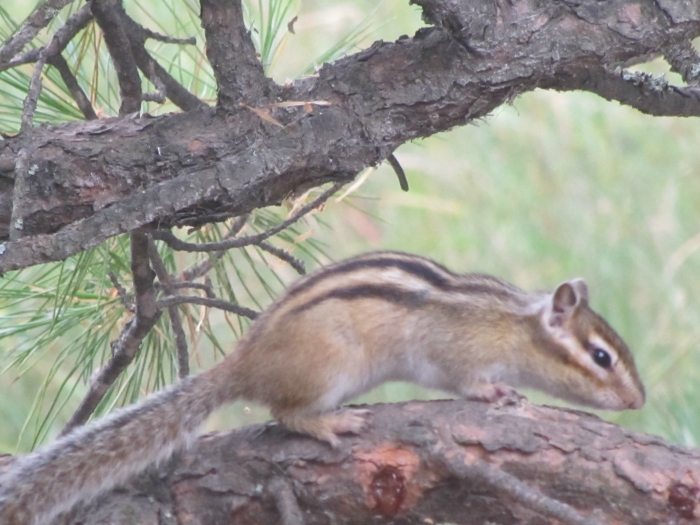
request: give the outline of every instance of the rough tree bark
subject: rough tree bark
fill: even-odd
[[[498,405],[460,401],[434,401],[372,406],[374,422],[365,434],[346,438],[343,449],[335,451],[313,439],[294,435],[275,425],[253,427],[201,437],[192,449],[118,489],[56,521],[56,525],[179,524],[261,524],[396,523],[409,524],[456,523],[541,524],[545,523],[658,525],[696,523],[697,481],[700,476],[700,451],[672,445],[656,437],[628,431],[583,412],[533,405],[527,402]]]
[[[495,108],[534,88],[589,91],[655,115],[700,115],[699,61],[690,41],[700,34],[700,0],[414,0],[430,27],[392,43],[377,42],[368,49],[324,66],[317,74],[280,87],[265,77],[242,20],[239,1],[201,0],[201,16],[219,92],[217,108],[208,107],[177,84],[144,50],[143,42],[154,35],[131,21],[118,0],[91,0],[58,32],[47,47],[22,54],[24,47],[66,2],[47,2],[0,51],[0,71],[26,63],[37,63],[25,106],[21,133],[0,142],[0,247],[0,273],[66,258],[125,232],[142,248],[135,268],[147,269],[145,232],[228,219],[281,201],[285,196],[326,182],[350,182],[362,169],[384,161],[400,144],[485,117]],[[376,519],[404,523],[690,523],[699,520],[700,453],[627,432],[581,413],[523,405],[497,406],[457,402],[378,407],[371,432],[348,441],[348,450],[335,453],[315,442],[268,429],[249,429],[224,435],[203,437],[194,448],[168,465],[65,519],[66,523],[136,523],[262,523],[282,520],[286,523],[361,523]],[[98,120],[60,57],[65,44],[94,19],[103,32],[120,80],[121,117]],[[44,64],[59,68],[87,120],[58,126],[31,124]],[[688,84],[681,88],[623,68],[661,54]],[[184,112],[155,118],[136,113],[142,100],[171,98]],[[158,312],[145,312],[141,301],[132,327],[150,326]],[[142,93],[139,71],[159,89],[156,94]],[[135,349],[142,339],[136,336],[122,346]]]

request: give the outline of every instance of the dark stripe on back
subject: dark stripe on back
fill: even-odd
[[[432,260],[402,253],[389,251],[367,255],[363,255],[342,262],[311,275],[289,289],[283,300],[268,309],[268,314],[288,303],[295,297],[311,289],[323,280],[369,268],[397,268],[421,280],[431,287],[440,291],[470,294],[487,294],[505,299],[513,299],[520,290],[516,287],[487,275],[475,274],[475,277],[488,282],[464,282],[464,276],[453,272]],[[353,299],[369,297],[383,298],[388,301],[400,304],[413,305],[416,297],[425,296],[425,291],[414,291],[403,289],[398,285],[392,283],[382,284],[358,284],[343,289],[341,280],[338,289],[329,291],[323,295],[312,298],[307,302],[294,308],[293,312],[303,311],[331,298],[342,298]],[[368,290],[362,293],[358,290]],[[348,290],[354,290],[351,294]]]
[[[393,303],[410,309],[414,309],[420,307],[425,304],[428,294],[424,291],[411,291],[403,289],[390,285],[373,285],[359,285],[331,290],[324,294],[316,297],[294,308],[291,312],[293,314],[299,313],[312,308],[323,302],[333,299],[354,300],[373,298]]]
[[[398,268],[429,283],[440,290],[446,290],[455,288],[449,279],[437,272],[426,263],[413,260],[408,260],[397,257],[398,253],[388,251],[384,257],[365,259],[367,258],[351,259],[311,276],[288,292],[289,297],[297,295],[307,290],[320,281],[343,273],[347,273],[357,270],[371,268],[388,268],[393,267]],[[451,277],[458,277],[458,275],[436,263],[434,264]]]
[[[386,301],[411,309],[421,307],[429,301],[436,301],[435,296],[431,297],[429,290],[411,290],[403,289],[398,286],[389,284],[360,284],[350,287],[334,289],[311,299],[305,303],[297,306],[291,310],[292,315],[314,307],[323,302],[332,299],[352,300],[370,298]],[[494,293],[490,287],[478,284],[461,286],[460,290],[466,293],[479,294]]]

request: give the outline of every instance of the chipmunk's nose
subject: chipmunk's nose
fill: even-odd
[[[627,404],[627,408],[630,409],[640,409],[644,406],[645,402],[645,397],[644,393],[641,393],[641,394],[637,396]]]

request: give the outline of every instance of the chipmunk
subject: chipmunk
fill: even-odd
[[[384,382],[401,379],[475,400],[494,401],[520,387],[534,388],[572,402],[601,409],[617,410],[641,408],[645,401],[644,389],[628,347],[606,321],[589,307],[587,286],[581,279],[562,283],[552,292],[529,293],[490,275],[454,273],[429,258],[397,252],[380,252],[363,255],[328,266],[301,279],[256,319],[233,353],[216,366],[71,433],[19,459],[0,479],[0,524],[33,525],[48,523],[55,515],[118,484],[192,442],[200,425],[218,406],[241,398],[269,406],[275,418],[287,427],[339,447],[339,434],[360,432],[367,423],[367,410],[336,409],[344,402]]]

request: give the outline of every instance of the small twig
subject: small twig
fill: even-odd
[[[188,376],[190,371],[189,362],[189,355],[186,337],[180,316],[177,307],[173,305],[168,307],[168,313],[175,340],[178,359],[178,377],[181,379]],[[150,259],[156,274],[165,292],[171,296],[174,292],[174,288],[171,276],[168,272],[153,240],[149,238],[148,250]]]
[[[332,187],[323,193],[313,201],[303,207],[291,217],[274,227],[259,234],[236,238],[223,241],[199,244],[186,242],[179,239],[171,231],[158,230],[151,232],[152,238],[164,241],[173,249],[190,252],[203,252],[223,250],[257,244],[266,239],[285,229],[321,204],[337,191],[344,184],[340,183],[335,183]]]
[[[262,241],[256,245],[260,247],[260,248],[274,255],[289,264],[301,275],[305,275],[306,273],[305,263],[299,259],[294,257],[292,254],[265,241]]]
[[[407,179],[404,171],[402,167],[392,152],[386,159],[394,170],[398,178],[401,189],[406,192],[409,191],[409,187]]]
[[[34,11],[25,21],[24,25],[16,32],[11,37],[7,39],[0,50],[0,65],[3,65],[14,57],[44,28],[50,23],[62,8],[69,4],[73,0],[49,0],[36,7]]]
[[[112,356],[105,366],[96,373],[91,380],[89,390],[68,422],[61,431],[60,435],[64,435],[74,428],[85,423],[98,405],[114,382],[127,366],[133,361],[144,339],[159,319],[160,313],[156,305],[153,289],[154,273],[149,266],[148,245],[148,238],[146,234],[136,232],[131,234],[131,267],[135,291],[136,313],[123,329],[117,340],[112,342]]]
[[[251,214],[245,214],[235,218],[227,235],[228,236],[233,237],[237,235],[245,226],[250,215]]]
[[[51,41],[47,47],[47,53],[52,56],[62,52],[70,41],[93,20],[92,7],[92,0],[89,0],[77,11],[68,18],[62,27],[57,30],[54,34]]]
[[[192,281],[197,278],[201,277],[206,274],[211,270],[213,263],[223,256],[226,250],[221,250],[213,253],[210,253],[208,258],[201,262],[184,271],[182,275],[182,281]],[[235,219],[229,231],[224,237],[224,239],[235,237],[244,227],[250,214],[244,214]]]
[[[146,39],[153,33],[140,25],[124,13],[121,20],[124,26],[125,33],[129,41],[131,53],[136,64],[143,73],[156,87],[157,92],[146,94],[145,100],[151,100],[161,103],[165,102],[165,98],[169,99],[178,107],[184,111],[188,111],[199,108],[207,107],[207,105],[183,86],[164,68],[155,60],[147,50],[145,46]]]
[[[605,525],[593,516],[583,516],[574,508],[553,498],[530,486],[514,476],[481,460],[470,464],[462,458],[455,457],[450,462],[441,457],[440,461],[449,471],[460,479],[469,480],[476,483],[484,483],[497,488],[500,492],[505,493],[526,507],[547,517],[554,518],[568,525]]]
[[[83,114],[86,120],[94,120],[98,118],[89,99],[78,83],[76,78],[63,56],[59,54],[46,60],[49,64],[57,69],[78,107]]]
[[[206,284],[189,281],[182,281],[180,282],[171,282],[170,287],[174,289],[181,289],[186,288],[199,289],[204,291],[207,297],[215,298],[215,295],[213,291],[212,287]]]
[[[27,133],[32,127],[34,114],[40,94],[42,86],[41,79],[41,74],[46,61],[46,57],[41,57],[36,63],[31,80],[27,96],[24,101],[24,105],[21,120],[21,133]]]
[[[172,37],[165,35],[160,34],[151,30],[147,28],[143,28],[146,37],[150,39],[166,43],[182,45],[196,45],[196,37],[182,38],[178,38]]]
[[[632,72],[618,68],[611,70],[593,67],[565,79],[557,79],[556,83],[544,80],[539,87],[564,91],[580,90],[583,85],[589,91],[597,94],[607,100],[614,100],[626,105],[637,109],[645,114],[661,116],[700,116],[700,90],[694,86],[682,87],[669,85],[662,76],[654,76],[640,72]]]
[[[46,49],[43,45],[42,47],[38,47],[16,56],[11,61],[4,64],[0,64],[0,72],[15,67],[22,65],[31,63],[35,63]]]
[[[204,278],[206,288],[206,292],[207,297],[212,298],[216,298],[215,293],[214,295],[212,281],[209,275],[206,275]]]
[[[148,251],[149,241],[147,234],[139,232],[133,232],[131,235],[131,268],[134,281],[135,300],[137,307],[137,315],[152,318],[158,314],[158,309],[155,304],[155,297],[153,287],[153,283],[155,275],[149,264],[149,255]]]
[[[671,67],[671,70],[680,74],[683,79],[688,85],[697,86],[700,82],[700,56],[692,44],[688,39],[681,42],[676,42],[664,51],[664,57]]]
[[[235,304],[221,299],[207,298],[195,296],[178,296],[167,296],[157,301],[157,307],[162,308],[182,304],[195,304],[212,307],[233,313],[251,319],[255,319],[260,313],[251,309],[244,307]]]
[[[5,63],[0,62],[0,71],[28,63],[33,63],[37,61],[43,53],[49,59],[60,54],[77,33],[84,29],[93,18],[91,10],[91,1],[87,3],[67,19],[64,25],[55,32],[50,43],[47,46],[35,48],[13,58]]]
[[[151,101],[159,103],[165,103],[167,90],[165,85],[157,74],[153,73],[149,74],[149,78],[156,88],[158,90],[154,93],[143,93],[143,101]]]
[[[166,103],[166,97],[164,93],[165,92],[157,91],[155,92],[147,92],[142,94],[142,100],[146,102],[155,102],[161,104]]]
[[[304,521],[303,514],[300,508],[296,497],[289,482],[280,477],[274,477],[267,485],[267,489],[274,499],[278,511],[281,518],[282,525],[304,525]]]
[[[69,40],[81,29],[87,24],[91,16],[89,6],[85,6],[72,16],[56,34],[48,46],[41,51],[38,56],[30,84],[27,96],[24,102],[24,106],[21,121],[21,132],[26,132],[31,129],[36,108],[42,87],[41,76],[44,67],[48,60],[58,56]],[[62,65],[60,60],[56,60],[54,65],[58,68]],[[72,77],[75,80],[70,72],[67,84],[68,86]],[[66,79],[65,70],[61,74],[65,81]],[[74,86],[77,86],[77,82],[73,82]]]
[[[127,310],[133,313],[135,312],[135,306],[133,302],[120,282],[114,272],[111,271],[107,274],[112,284],[117,291],[121,299],[123,304]]]
[[[97,117],[87,97],[81,88],[66,61],[61,55],[66,46],[78,32],[85,28],[92,19],[91,2],[89,2],[71,16],[61,28],[55,32],[50,42],[47,46],[34,49],[16,57],[4,64],[0,63],[0,71],[26,63],[36,62],[35,68],[28,95],[25,101],[25,107],[22,120],[22,130],[30,129],[31,124],[41,88],[40,77],[44,64],[48,63],[57,69],[80,109],[87,119],[96,119]]]

